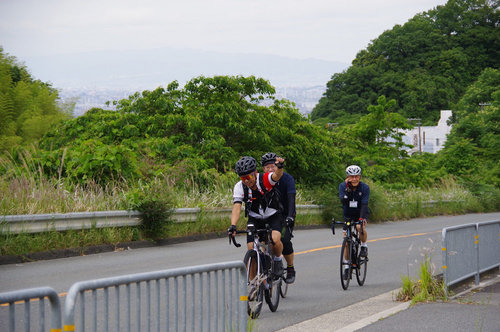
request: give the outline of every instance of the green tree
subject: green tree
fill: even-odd
[[[138,158],[126,158],[132,166],[137,159],[137,171],[140,176],[147,177],[165,173],[177,174],[184,173],[198,180],[197,174],[216,172],[223,173],[232,172],[236,161],[243,155],[250,155],[258,158],[267,151],[274,151],[283,155],[287,161],[287,170],[293,174],[298,181],[305,183],[319,183],[331,180],[339,165],[338,153],[333,146],[331,132],[309,123],[309,119],[300,114],[294,104],[286,100],[278,100],[274,97],[275,89],[266,80],[254,77],[228,76],[201,77],[191,79],[182,89],[175,80],[166,87],[135,94],[126,99],[114,102],[116,111],[92,109],[82,116],[62,123],[48,132],[40,143],[40,147],[62,157],[64,149],[82,151],[72,164],[91,165],[97,155],[84,145],[90,140],[97,140],[104,145],[118,146],[134,152]],[[133,175],[136,168],[120,165],[105,173],[116,179],[123,172]],[[92,178],[97,175],[88,167],[79,167],[75,178],[81,180]],[[75,169],[70,169],[67,162],[64,171],[68,176],[75,173]],[[53,173],[55,169],[51,167],[46,170]]]
[[[433,125],[439,119],[439,110],[448,109],[461,98],[468,85],[475,81],[480,72],[487,67],[498,68],[500,56],[500,34],[498,30],[500,23],[500,13],[498,9],[498,1],[484,0],[449,0],[446,4],[415,16],[402,26],[398,25],[383,33],[369,44],[367,48],[359,52],[349,68],[345,72],[332,75],[332,80],[327,83],[327,90],[310,115],[313,121],[327,117],[328,122],[353,123],[356,119],[352,114],[366,114],[368,105],[374,104],[379,95],[385,95],[389,99],[395,99],[403,116],[421,118],[425,124]]]
[[[458,109],[455,122],[444,148],[439,154],[438,162],[446,168],[450,173],[461,176],[467,175],[471,179],[475,181],[481,178],[487,178],[489,183],[493,183],[498,187],[500,183],[500,167],[498,163],[500,159],[500,70],[487,67],[481,74],[476,82],[470,86],[458,104]]]
[[[58,92],[49,85],[38,80],[34,80],[24,66],[17,63],[16,59],[3,52],[3,50],[0,46],[0,154],[7,150],[11,150],[16,147],[22,145],[26,145],[36,141],[41,138],[51,125],[61,120],[69,118],[73,109],[60,110],[58,103]]]

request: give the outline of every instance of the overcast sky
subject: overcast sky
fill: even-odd
[[[185,48],[230,53],[254,53],[278,55],[301,59],[312,58],[350,63],[359,51],[367,47],[369,42],[396,24],[403,24],[416,14],[445,4],[446,0],[229,0],[23,0],[0,0],[0,44],[5,52],[18,58],[99,50],[143,50],[165,47]]]

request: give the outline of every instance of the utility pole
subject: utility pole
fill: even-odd
[[[416,121],[416,123],[418,127],[418,143],[419,151],[420,155],[422,153],[421,138],[421,118],[408,118],[408,121]]]

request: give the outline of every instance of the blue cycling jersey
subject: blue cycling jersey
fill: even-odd
[[[339,186],[339,197],[342,204],[343,208],[344,219],[350,219],[357,220],[361,218],[367,219],[369,215],[368,203],[369,201],[370,189],[368,185],[360,181],[359,184],[356,188],[349,190],[344,180]]]

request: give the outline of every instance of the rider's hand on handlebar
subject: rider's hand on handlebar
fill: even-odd
[[[236,225],[231,225],[228,229],[228,236],[230,236],[234,237],[236,234]]]
[[[367,221],[367,219],[363,218],[359,218],[359,220],[358,221],[364,225],[366,225]]]

